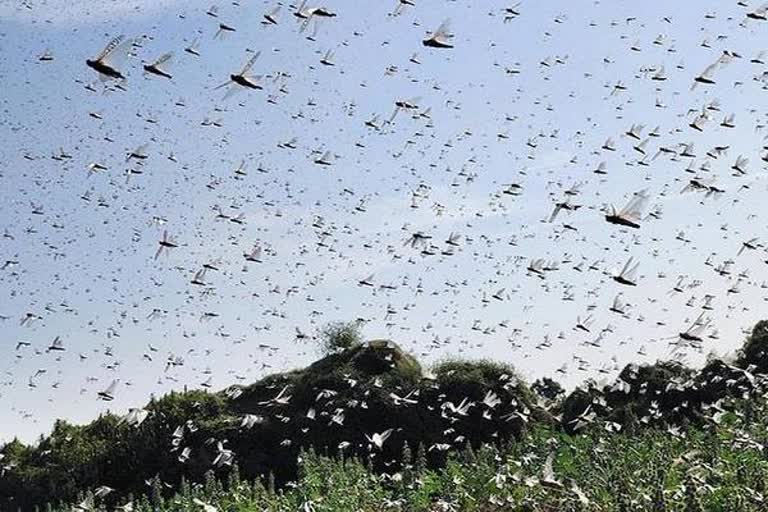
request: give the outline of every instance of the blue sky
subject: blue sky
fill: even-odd
[[[319,20],[316,41],[306,40],[286,3],[275,27],[260,24],[275,2],[220,3],[218,20],[206,14],[211,3],[194,1],[56,2],[0,5],[0,76],[4,87],[0,158],[0,260],[18,262],[0,271],[0,325],[0,439],[34,439],[58,417],[81,423],[108,409],[119,412],[173,389],[196,388],[211,376],[214,389],[308,363],[318,355],[315,343],[295,340],[295,328],[310,334],[329,321],[364,318],[367,338],[389,337],[430,362],[449,357],[489,357],[513,363],[529,380],[547,374],[573,386],[587,378],[613,378],[616,365],[673,357],[668,341],[700,315],[703,295],[715,295],[710,316],[720,339],[707,338],[701,351],[686,348],[677,355],[696,365],[710,352],[723,354],[738,348],[765,301],[763,249],[736,255],[744,241],[764,235],[764,171],[760,156],[765,118],[759,107],[764,66],[752,63],[766,28],[757,22],[744,23],[746,10],[733,2],[523,1],[521,17],[504,24],[501,2],[420,2],[391,17],[395,2],[358,3],[329,0],[324,4],[339,16]],[[633,123],[660,128],[661,138],[649,140],[649,151],[694,141],[700,166],[713,145],[729,145],[728,155],[712,160],[710,173],[727,192],[716,198],[680,193],[690,178],[688,159],[662,156],[644,168],[625,133]],[[121,91],[101,82],[84,63],[119,33],[141,42],[122,67],[128,75]],[[600,210],[608,203],[621,205],[642,188],[665,213],[634,231],[607,225]],[[238,71],[254,51],[263,52],[251,72],[265,76],[265,89],[225,97],[217,87]],[[438,247],[453,232],[464,235],[454,256],[424,256],[403,242],[418,230],[431,234]],[[718,71],[716,85],[691,89],[693,79],[726,50],[744,55]],[[421,46],[423,36],[449,18],[456,48],[438,51]],[[421,119],[401,113],[379,132],[364,126],[375,114],[382,123],[403,98],[417,98]],[[142,76],[141,64],[173,50],[172,80]],[[639,286],[627,289],[609,278],[631,256],[641,263]],[[579,211],[545,224],[555,204],[577,182]],[[524,271],[534,257],[562,262],[544,281]],[[148,143],[143,172],[126,178],[126,154]],[[717,99],[721,103],[701,134],[687,126],[703,106]],[[189,283],[204,263],[220,259],[221,271],[207,273],[208,292]],[[181,245],[155,261],[154,255],[165,228]],[[624,318],[607,311],[618,291],[634,306]],[[747,176],[732,177],[730,167],[740,153],[751,158]],[[715,265],[735,257],[732,275],[720,275],[704,262],[710,254]],[[118,378],[115,401],[105,405],[95,395]],[[229,215],[245,214],[246,225],[216,220],[215,205]],[[263,263],[247,263],[242,256],[256,244],[264,249]],[[593,333],[574,331],[577,320],[593,314]],[[235,33],[214,40],[219,20],[236,27]],[[647,69],[664,65],[668,81],[651,81]],[[523,185],[519,198],[500,194],[509,182]],[[312,163],[326,150],[336,155],[330,167]],[[61,336],[66,352],[45,352],[54,337]],[[736,129],[718,126],[729,112],[736,113]],[[599,271],[572,270],[581,261],[598,263]],[[182,357],[185,365],[165,371],[168,357]],[[87,166],[96,161],[109,169],[89,177]],[[19,324],[27,312],[43,317],[28,327]],[[319,63],[328,49],[335,52],[335,67]],[[584,345],[610,324],[600,346]],[[198,36],[200,58],[183,51]],[[236,180],[234,171],[245,159],[248,176]],[[617,152],[600,150],[609,136],[616,141]],[[603,178],[591,172],[604,160],[609,172]],[[745,271],[739,293],[726,293]],[[669,293],[683,275],[684,293]],[[48,49],[55,57],[50,63],[37,60]],[[374,288],[357,285],[373,273]],[[296,150],[278,147],[295,136]],[[202,126],[205,119],[221,121],[221,127]],[[504,287],[504,301],[490,298]],[[53,160],[62,149],[71,159]],[[620,81],[627,90],[612,93]],[[312,227],[317,215],[325,227]]]

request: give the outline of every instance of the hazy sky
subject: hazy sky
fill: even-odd
[[[169,390],[210,382],[213,390],[311,362],[318,354],[315,342],[296,339],[296,328],[310,335],[329,321],[364,318],[366,338],[389,337],[430,362],[453,356],[507,360],[530,380],[546,374],[572,385],[590,377],[611,379],[624,364],[673,357],[669,343],[701,313],[705,294],[715,295],[703,351],[684,350],[688,362],[700,363],[709,351],[725,354],[741,345],[744,330],[761,318],[765,250],[748,250],[736,257],[744,241],[766,236],[765,173],[761,159],[765,114],[758,106],[765,95],[759,54],[766,29],[733,1],[523,1],[518,18],[504,23],[503,2],[421,1],[392,17],[396,2],[326,1],[335,18],[319,18],[303,34],[287,3],[272,27],[260,23],[276,2],[219,3],[217,18],[207,14],[211,3],[192,1],[55,2],[0,2],[0,81],[3,90],[0,141],[0,311],[0,441],[47,432],[57,416],[81,423],[108,409],[121,413]],[[120,33],[139,42],[120,68],[127,80],[104,83],[84,64]],[[602,210],[610,202],[619,207],[643,188],[663,215],[646,219],[638,231],[606,224]],[[222,84],[258,50],[262,53],[250,73],[262,76],[263,89],[226,96]],[[455,49],[425,49],[421,39],[448,18]],[[744,56],[716,69],[716,84],[691,89],[695,79],[726,50]],[[645,124],[641,139],[658,125],[660,136],[648,139],[648,166],[638,165],[637,141],[624,135],[633,124]],[[638,287],[621,286],[609,277],[631,257],[640,263]],[[679,193],[692,178],[713,179],[725,192],[717,197]],[[142,74],[142,65],[171,50],[170,80]],[[583,207],[544,223],[566,190],[581,183],[573,202]],[[429,256],[403,243],[417,230],[432,236],[438,252]],[[535,257],[561,262],[544,280],[525,271]],[[660,146],[677,149],[693,141],[696,158],[654,156]],[[181,246],[153,260],[165,229]],[[203,287],[189,283],[203,264],[216,261],[221,270],[207,272]],[[608,310],[619,291],[632,307],[624,317]],[[750,158],[746,176],[735,177],[731,168],[739,154]],[[387,125],[398,99],[418,104],[416,112],[401,112]],[[115,401],[99,402],[96,394],[117,378]],[[441,255],[452,232],[463,235],[454,255]],[[710,118],[700,132],[688,126],[704,108]],[[146,158],[140,166],[126,155],[146,143]],[[575,330],[577,318],[594,317],[590,333]],[[231,218],[244,213],[245,225],[216,218],[215,206]],[[263,249],[261,264],[244,260],[255,244]],[[717,274],[714,267],[735,258],[730,275]],[[523,186],[519,197],[501,193],[512,182]],[[330,167],[313,163],[328,150],[334,155]],[[214,39],[220,21],[237,30]],[[730,146],[718,159],[705,156],[715,146]],[[734,129],[719,126],[728,113],[736,113]],[[199,58],[183,51],[198,37]],[[45,350],[58,335],[66,351]],[[165,370],[168,358],[182,357],[185,364]],[[650,79],[663,65],[667,81]],[[21,326],[27,312],[42,318]],[[610,136],[617,151],[600,149]],[[335,66],[320,63],[330,49]],[[93,162],[109,168],[89,175]],[[591,172],[605,161],[606,176]],[[671,292],[683,275],[683,293]],[[373,287],[358,284],[373,273]],[[378,131],[365,125],[377,115]],[[242,160],[248,174],[235,176]],[[48,50],[54,60],[38,60]],[[295,137],[295,150],[283,145]]]

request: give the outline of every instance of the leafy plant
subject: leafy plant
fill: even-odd
[[[328,355],[344,351],[359,346],[362,342],[361,323],[358,321],[350,322],[333,322],[328,324],[321,329],[318,336],[321,351],[323,355]]]

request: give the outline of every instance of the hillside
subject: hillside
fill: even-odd
[[[131,504],[136,510],[198,510],[203,503],[227,510],[380,510],[388,503],[396,510],[684,510],[674,503],[690,503],[690,493],[709,510],[762,510],[762,483],[768,474],[764,453],[768,420],[764,398],[768,322],[760,322],[732,364],[714,359],[698,372],[670,362],[626,367],[615,382],[603,387],[590,382],[564,397],[553,381],[538,381],[529,387],[508,365],[484,361],[447,361],[428,371],[391,341],[374,340],[330,355],[303,369],[272,375],[248,386],[234,386],[217,393],[197,391],[170,394],[122,417],[106,414],[86,426],[73,426],[61,420],[36,447],[14,441],[1,448],[3,471],[0,486],[0,510],[27,510],[53,503],[80,503],[83,509]],[[668,509],[652,503],[668,500]]]

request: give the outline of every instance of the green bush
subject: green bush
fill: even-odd
[[[318,338],[322,355],[328,355],[344,351],[362,344],[361,323],[356,321],[353,322],[335,322],[328,324],[321,329],[318,334]]]

